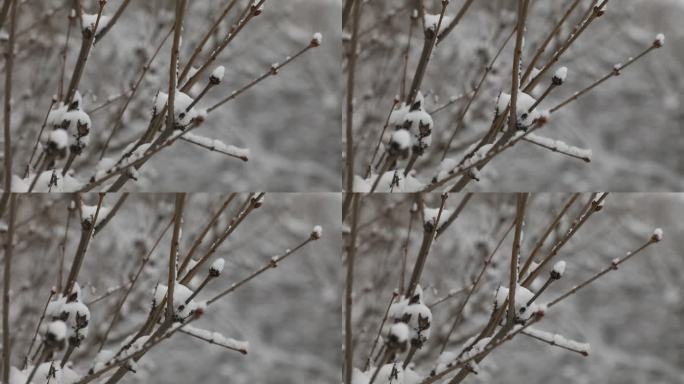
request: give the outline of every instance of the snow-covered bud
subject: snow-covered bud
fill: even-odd
[[[657,34],[655,39],[653,43],[653,46],[657,48],[661,48],[664,45],[665,35],[661,33]]]
[[[651,237],[651,241],[656,242],[658,242],[662,240],[663,238],[663,230],[660,228],[656,228],[653,233]]]
[[[554,74],[552,78],[552,81],[553,85],[559,86],[563,84],[565,82],[567,75],[567,71],[568,71],[567,67],[563,66],[558,69]]]
[[[69,139],[66,130],[62,129],[56,129],[51,132],[48,137],[46,151],[48,156],[51,156],[59,158],[63,158],[66,154]]]
[[[319,225],[317,225],[313,227],[310,238],[313,240],[317,240],[321,238],[322,232],[322,227]]]
[[[319,32],[315,32],[317,33],[314,33],[310,42],[310,46],[313,47],[318,47],[321,45],[322,41],[322,34]]]
[[[439,208],[429,208],[425,207],[423,211],[424,221],[424,229],[427,231],[432,231],[436,230],[439,226],[443,225],[448,219],[449,214],[449,210],[443,209],[440,216]],[[437,221],[439,215],[439,223]]]
[[[209,271],[209,275],[212,277],[217,277],[221,274],[224,267],[225,261],[223,258],[219,258],[213,262],[211,266]]]
[[[565,261],[561,260],[556,263],[550,273],[551,278],[555,280],[556,280],[560,279],[563,275],[565,270],[566,265]]]
[[[51,322],[47,324],[45,335],[45,342],[48,348],[53,349],[60,349],[64,348],[67,330],[66,324],[62,320],[57,320]]]
[[[217,66],[211,74],[209,79],[211,84],[216,85],[220,84],[224,76],[225,71],[225,67],[223,66]]]
[[[401,129],[394,132],[391,137],[389,143],[388,153],[392,156],[396,156],[404,158],[408,156],[410,146],[411,142],[411,136],[408,130],[404,129]]]
[[[407,348],[409,336],[409,329],[407,324],[401,322],[392,325],[389,329],[387,340],[387,348],[390,350],[397,350],[403,352]]]

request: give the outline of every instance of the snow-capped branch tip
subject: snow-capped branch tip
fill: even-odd
[[[656,228],[653,233],[651,237],[651,241],[656,242],[658,242],[662,240],[663,238],[663,230],[660,228]]]
[[[312,35],[312,38],[310,42],[310,46],[313,47],[318,47],[321,45],[322,41],[322,34],[319,32],[317,32]]]
[[[319,225],[317,225],[313,227],[310,238],[311,237],[312,240],[317,240],[321,238],[322,232],[322,227]]]
[[[224,267],[225,261],[223,258],[219,258],[213,262],[211,266],[209,271],[209,275],[212,277],[217,277],[221,274]]]
[[[655,39],[653,43],[653,46],[656,48],[660,48],[664,45],[665,35],[661,33],[657,34]]]
[[[554,74],[552,78],[552,83],[557,86],[558,86],[562,85],[565,81],[567,77],[567,71],[568,71],[567,67],[563,66],[558,69]]]
[[[223,79],[225,71],[225,67],[221,65],[221,66],[216,67],[212,73],[211,72],[210,79],[209,79],[211,84],[216,85],[220,84]]]
[[[565,270],[566,265],[565,261],[561,260],[556,263],[550,273],[552,279],[556,280],[560,279],[563,275]]]

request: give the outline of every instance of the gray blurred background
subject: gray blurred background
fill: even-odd
[[[567,261],[566,274],[539,297],[538,303],[549,302],[608,266],[613,258],[622,257],[646,241],[656,227],[663,227],[664,239],[549,310],[546,317],[534,328],[560,334],[577,341],[590,343],[591,351],[588,358],[520,335],[494,351],[480,365],[481,373],[469,376],[463,383],[581,383],[680,383],[684,373],[684,338],[682,334],[682,293],[684,265],[681,217],[684,212],[684,197],[680,194],[612,194],[607,197],[603,210],[591,217],[554,259]],[[390,299],[392,290],[398,287],[402,249],[407,233],[411,197],[386,195],[367,197],[362,200],[361,225],[355,279],[354,327],[356,367],[363,363]],[[475,194],[458,219],[433,243],[421,280],[425,293],[425,302],[429,305],[446,296],[449,292],[469,285],[481,268],[483,258],[493,251],[515,216],[515,196],[511,194]],[[463,320],[450,339],[447,350],[460,351],[466,339],[482,329],[491,312],[496,287],[508,284],[512,238],[511,232],[497,253],[465,310]],[[433,308],[432,337],[414,359],[418,373],[425,375],[434,368],[442,342],[452,324],[464,295],[459,294]],[[539,236],[570,195],[556,193],[531,195],[528,205],[521,254],[527,259]],[[574,204],[558,230],[553,231],[541,255],[566,231],[572,220],[591,196],[584,194]],[[414,264],[422,236],[419,219],[414,222],[408,250],[407,281]],[[433,194],[425,198],[427,207],[439,207],[439,195]],[[451,194],[445,206],[454,210],[462,196]],[[533,291],[538,290],[545,277],[533,284]]]
[[[323,236],[278,265],[209,307],[205,315],[192,325],[251,343],[249,353],[245,356],[182,334],[177,334],[154,349],[140,361],[139,373],[127,375],[121,383],[275,383],[334,382],[339,378],[340,312],[339,299],[340,197],[333,194],[267,194],[263,206],[249,215],[212,258],[223,257],[227,261],[223,273],[199,295],[199,300],[206,300],[270,261],[271,257],[297,245],[309,236],[314,225],[322,225]],[[12,267],[11,324],[14,351],[12,363],[19,364],[27,347],[51,286],[56,283],[60,241],[64,235],[68,198],[61,196],[20,196],[16,256]],[[85,303],[100,296],[108,289],[127,282],[172,216],[174,195],[138,194],[130,196],[115,218],[92,240],[78,281],[82,286]],[[157,281],[165,284],[171,231],[167,232],[123,309],[121,320],[111,333],[105,348],[114,349],[125,337],[139,328],[150,308],[153,289]],[[89,306],[92,314],[90,333],[84,344],[74,355],[75,370],[82,373],[88,369],[97,351],[97,334],[102,335],[109,323],[111,309],[122,295],[118,292]],[[180,250],[184,255],[202,227],[226,196],[215,194],[190,194],[187,199]],[[202,255],[248,195],[240,194],[209,234],[197,254]],[[80,231],[77,219],[72,219],[66,249],[66,269],[70,267]],[[117,195],[108,195],[104,204],[110,206],[117,200]],[[96,203],[97,195],[85,195],[87,204]],[[208,265],[197,276],[205,276]]]
[[[224,65],[226,70],[223,82],[209,92],[196,107],[207,108],[267,71],[273,63],[281,62],[307,45],[315,32],[322,32],[323,42],[320,48],[314,49],[232,101],[213,111],[203,125],[193,132],[251,150],[251,157],[247,163],[180,141],[144,166],[139,182],[130,182],[126,188],[132,191],[162,192],[189,191],[338,191],[340,187],[340,33],[340,4],[338,0],[266,1],[262,14],[251,21],[209,68],[207,75],[218,65]],[[13,119],[16,174],[22,172],[49,105],[51,96],[57,92],[61,65],[61,53],[67,34],[67,6],[72,0],[55,1],[25,1],[19,11],[19,29],[17,65],[14,71],[14,100]],[[107,98],[128,90],[137,79],[143,65],[152,54],[168,30],[174,17],[175,2],[166,0],[132,1],[112,30],[92,50],[79,87],[87,111],[103,103]],[[123,118],[122,129],[114,136],[107,157],[116,157],[131,140],[140,136],[149,123],[153,98],[159,90],[167,93],[171,38],[169,38],[142,83]],[[179,61],[184,65],[200,39],[228,3],[223,0],[188,1]],[[109,134],[123,101],[118,101],[92,114],[93,125],[90,146],[83,157],[75,163],[76,177],[81,180],[89,178],[94,172],[102,144]],[[249,1],[240,0],[215,34],[210,39],[195,64],[204,63],[212,49],[218,45]],[[80,30],[72,28],[67,58],[66,77],[68,83],[81,43]],[[107,1],[104,14],[112,16],[123,0]],[[85,13],[97,13],[97,0],[82,1]],[[201,88],[190,92],[195,97]]]
[[[541,110],[552,107],[611,71],[615,63],[623,63],[650,46],[658,33],[665,33],[665,47],[651,53],[572,104],[554,113],[549,122],[538,134],[594,151],[590,164],[524,142],[505,152],[484,168],[481,181],[468,186],[472,191],[591,191],[600,190],[623,191],[680,191],[684,188],[683,121],[681,96],[684,92],[684,81],[679,73],[684,64],[684,32],[680,26],[684,13],[684,2],[676,0],[621,0],[609,2],[606,13],[588,27],[554,67],[568,66],[567,83],[553,92],[540,105]],[[364,53],[361,59],[357,92],[364,100],[357,109],[356,133],[359,138],[357,170],[365,168],[399,87],[409,25],[409,2],[374,2],[366,6],[362,19]],[[421,89],[426,96],[426,109],[430,111],[446,103],[450,97],[462,95],[475,87],[481,76],[485,64],[491,60],[515,23],[516,1],[494,0],[473,3],[460,24],[434,49]],[[456,137],[447,157],[460,159],[467,147],[486,132],[493,118],[496,98],[500,91],[510,93],[511,67],[515,38],[504,50],[465,119],[465,127]],[[535,0],[530,3],[522,62],[526,67],[534,52],[571,2],[562,0]],[[454,129],[464,102],[458,102],[433,116],[435,123],[431,147],[415,167],[418,179],[426,184],[435,175],[446,143]],[[557,48],[592,2],[583,0],[563,27],[559,38],[554,38],[540,62],[544,63]],[[412,78],[422,46],[422,34],[414,28],[407,78]],[[424,1],[428,13],[439,14],[441,1]],[[449,2],[446,15],[454,16],[463,4],[463,0]],[[550,79],[545,79],[532,95],[539,97]]]

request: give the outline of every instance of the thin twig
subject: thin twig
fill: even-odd
[[[258,269],[245,278],[236,283],[234,283],[226,290],[218,294],[206,302],[208,306],[225,296],[233,292],[253,279],[266,271],[277,267],[278,263],[282,262],[301,248],[313,241],[318,240],[312,234],[310,237],[295,247],[287,251],[282,255],[273,257],[269,262],[262,267]]]
[[[649,246],[658,242],[659,241],[649,237],[649,240],[639,247],[632,251],[628,252],[626,257],[613,259],[610,265],[593,276],[580,284],[575,286],[571,289],[549,303],[548,304],[548,308],[558,303],[564,299],[590,284],[607,273],[613,270],[617,270],[619,265],[625,262],[645,249]]]

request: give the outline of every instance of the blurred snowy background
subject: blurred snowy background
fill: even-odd
[[[588,191],[601,190],[624,191],[680,191],[684,186],[684,157],[680,149],[684,146],[682,103],[684,81],[679,71],[684,65],[684,30],[680,27],[684,14],[684,2],[677,0],[609,0],[606,14],[591,25],[554,67],[568,66],[567,82],[542,102],[540,108],[550,108],[609,72],[616,63],[623,63],[651,45],[658,33],[665,33],[665,47],[650,54],[574,103],[553,114],[550,121],[538,134],[593,151],[592,163],[586,163],[525,142],[498,157],[483,169],[481,182],[469,185],[472,191]],[[356,112],[357,170],[365,168],[399,87],[408,32],[410,1],[394,2],[376,2],[366,4],[362,18],[362,48],[357,85],[358,99],[364,98]],[[431,111],[447,102],[450,97],[462,95],[475,87],[481,76],[485,64],[491,60],[515,23],[517,2],[505,0],[475,1],[461,22],[434,50],[421,89],[426,95],[426,110]],[[457,134],[448,157],[459,159],[465,149],[488,129],[493,118],[496,97],[501,90],[510,93],[512,52],[515,44],[513,38],[503,52],[466,117],[464,129]],[[532,0],[530,4],[522,65],[528,64],[534,52],[571,2],[563,0]],[[433,115],[435,126],[432,137],[432,145],[415,167],[418,179],[426,184],[436,173],[446,142],[453,131],[464,102],[458,102]],[[553,53],[592,2],[580,1],[579,7],[561,29],[561,37],[553,39],[542,62]],[[408,77],[410,83],[422,46],[422,32],[414,27]],[[455,0],[449,3],[446,14],[454,17],[465,0]],[[426,0],[426,12],[436,14],[441,8],[441,1]],[[532,94],[537,97],[545,90],[546,79]]]
[[[548,302],[610,265],[612,258],[621,257],[646,241],[657,227],[663,227],[664,239],[549,310],[546,317],[534,327],[592,345],[588,358],[521,335],[498,348],[481,363],[479,374],[470,376],[463,382],[497,384],[522,383],[614,384],[639,383],[679,384],[684,376],[684,339],[681,319],[684,309],[682,302],[684,263],[681,217],[684,213],[684,194],[610,194],[605,201],[603,210],[591,217],[554,259],[568,262],[564,276],[540,296],[539,303]],[[376,196],[362,199],[355,283],[354,326],[356,366],[360,366],[365,359],[394,289],[398,287],[402,249],[409,223],[409,209],[413,201],[409,196]],[[475,194],[458,218],[432,246],[421,280],[428,306],[471,283],[481,268],[483,258],[493,251],[515,216],[515,196],[507,194]],[[463,320],[450,339],[447,349],[459,351],[466,339],[482,329],[489,317],[496,287],[508,284],[512,232],[495,255],[477,290],[465,308]],[[439,354],[440,346],[453,322],[457,309],[464,297],[461,292],[432,309],[433,321],[430,339],[414,359],[419,373],[425,375],[433,368]],[[532,194],[528,204],[522,255],[526,259],[544,229],[569,196],[558,194]],[[422,232],[418,218],[414,223],[408,253],[407,281],[418,251]],[[582,194],[558,230],[553,232],[547,244],[555,242],[590,196]],[[426,207],[439,207],[439,195],[433,194],[426,197]],[[454,210],[462,196],[451,194],[445,208]],[[535,292],[544,281],[537,281],[532,287]],[[543,255],[549,250],[548,245],[541,249]]]
[[[263,206],[248,216],[211,259],[222,257],[227,261],[223,273],[199,295],[201,301],[208,299],[267,263],[273,255],[281,254],[306,239],[315,225],[322,225],[323,236],[278,265],[209,307],[205,314],[193,326],[219,332],[228,337],[250,341],[250,353],[245,356],[182,334],[176,334],[143,358],[137,374],[128,374],[122,382],[162,384],[171,383],[313,383],[336,382],[339,376],[340,314],[339,297],[340,197],[332,194],[266,194]],[[20,363],[52,285],[56,283],[60,241],[64,237],[68,200],[67,196],[27,195],[19,197],[18,235],[12,274],[11,315],[12,320],[13,364]],[[130,196],[114,219],[92,240],[78,281],[83,288],[84,303],[101,296],[109,288],[126,283],[173,215],[174,195],[138,194]],[[140,327],[149,310],[155,283],[165,281],[172,230],[167,232],[124,307],[121,320],[111,333],[106,348],[114,348],[123,338]],[[97,340],[108,326],[111,309],[122,295],[119,291],[89,306],[92,316],[89,335],[74,356],[75,369],[83,374],[97,352]],[[192,194],[187,197],[180,254],[185,253],[204,224],[225,199],[224,195]],[[248,195],[238,195],[221,220],[210,232],[199,252],[205,251]],[[66,250],[66,269],[70,267],[80,231],[77,220],[72,218]],[[104,204],[110,206],[117,200],[117,195],[107,195]],[[98,196],[86,194],[85,203],[95,204]],[[205,275],[208,265],[199,275]]]
[[[127,186],[128,190],[153,191],[338,191],[340,187],[340,20],[340,0],[266,1],[263,13],[250,22],[211,66],[207,74],[217,65],[225,65],[226,73],[223,82],[209,92],[198,105],[201,109],[209,107],[269,69],[272,63],[281,62],[307,45],[315,32],[322,32],[323,44],[232,101],[215,110],[195,133],[252,150],[247,163],[180,141],[144,166],[140,180]],[[51,96],[57,92],[61,65],[61,52],[66,38],[68,10],[74,2],[70,0],[50,1],[20,1],[16,66],[14,72],[13,144],[15,152],[15,174],[22,172],[49,106]],[[175,2],[166,0],[132,1],[112,30],[92,49],[79,89],[84,96],[84,107],[88,111],[130,88],[173,22]],[[140,136],[149,123],[153,98],[158,90],[167,91],[171,37],[153,64],[123,117],[123,126],[114,137],[106,157],[115,157],[132,139]],[[202,35],[206,32],[228,2],[224,0],[188,1],[179,61],[184,65]],[[89,115],[93,121],[91,143],[84,156],[75,162],[76,179],[88,179],[94,172],[102,144],[109,134],[123,101],[119,100]],[[210,40],[196,63],[203,63],[225,35],[241,11],[250,1],[240,0]],[[80,30],[72,28],[65,77],[69,80],[81,43]],[[82,1],[85,13],[97,13],[98,0]],[[103,14],[111,16],[123,0],[109,0]],[[205,82],[192,91],[190,96],[196,96]],[[4,95],[4,82],[0,89]]]

